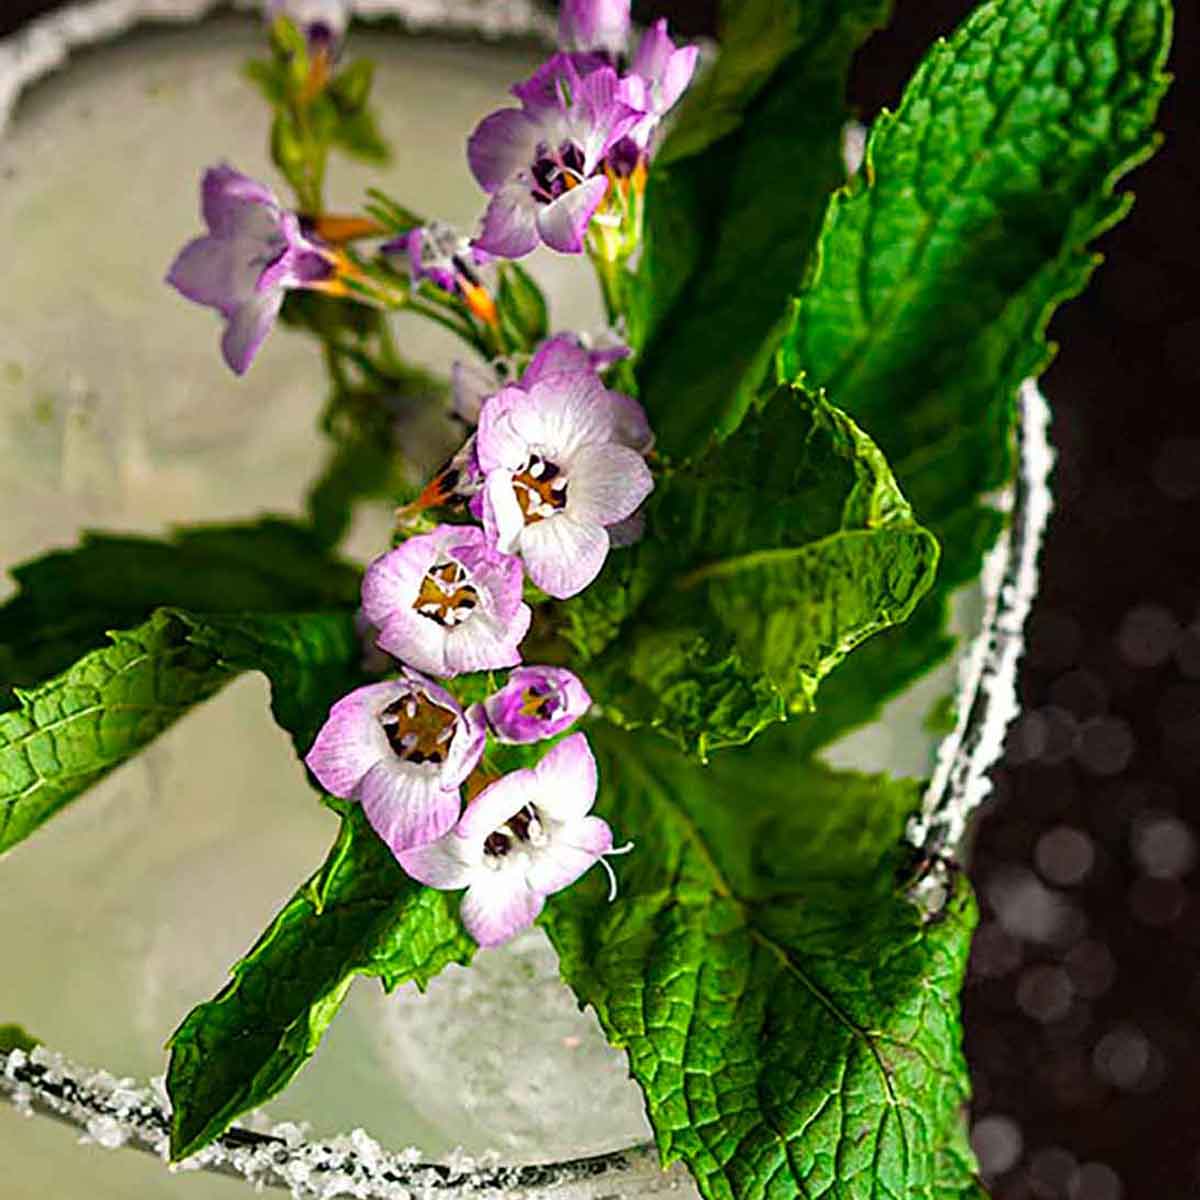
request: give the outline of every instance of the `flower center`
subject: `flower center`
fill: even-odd
[[[484,854],[494,859],[502,859],[519,843],[536,847],[544,845],[548,839],[536,808],[532,805],[526,805],[509,819],[506,823],[488,835],[484,843]]]
[[[582,183],[585,161],[583,151],[572,140],[564,140],[556,150],[543,143],[538,146],[537,155],[531,169],[533,184],[531,191],[534,199],[546,205]]]
[[[400,698],[384,709],[379,719],[393,751],[403,761],[419,765],[427,763],[440,764],[444,762],[457,725],[457,716],[453,711],[432,701],[422,694],[414,692]]]
[[[522,716],[532,717],[547,721],[553,719],[561,709],[561,700],[557,687],[542,688],[536,685],[531,685],[522,691],[519,711]]]
[[[412,606],[419,614],[446,628],[452,628],[468,619],[473,613],[479,602],[478,590],[470,583],[470,575],[460,563],[448,559],[431,567],[422,580],[418,594]]]
[[[530,459],[525,469],[513,477],[513,490],[527,524],[531,524],[562,511],[566,507],[567,485],[567,476],[558,465],[535,454]]]

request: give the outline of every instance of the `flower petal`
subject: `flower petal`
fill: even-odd
[[[485,531],[500,552],[508,554],[514,552],[519,546],[525,527],[525,520],[513,488],[511,471],[495,470],[488,474],[483,494],[484,498],[483,518]]]
[[[480,364],[455,362],[451,369],[452,403],[453,414],[469,425],[478,425],[484,401],[502,389],[502,384],[496,372],[490,367]]]
[[[594,806],[598,784],[598,768],[586,736],[578,731],[557,743],[532,770],[534,776],[527,788],[528,798],[544,815],[556,822],[569,823],[582,819]]]
[[[201,204],[203,217],[212,234],[222,238],[236,236],[268,236],[274,231],[279,210],[278,199],[269,187],[243,174],[226,163],[206,170],[201,183]]]
[[[609,390],[608,399],[615,411],[614,426],[614,440],[636,451],[645,456],[653,447],[655,438],[643,406],[631,397],[622,393]]]
[[[167,282],[188,299],[194,302],[219,309],[227,313],[232,312],[228,245],[213,236],[203,236],[187,244],[174,261],[167,275]]]
[[[610,543],[613,548],[624,548],[634,545],[644,537],[646,523],[644,510],[638,510],[625,519],[607,527]]]
[[[520,550],[530,577],[537,586],[554,598],[565,599],[580,592],[594,580],[602,568],[610,546],[608,535],[600,524],[583,524],[564,512],[526,527],[520,537]]]
[[[522,104],[529,117],[539,128],[540,139],[555,140],[546,137],[549,129],[557,127],[558,132],[562,132],[562,119],[571,107],[571,103],[578,94],[581,77],[580,71],[594,70],[604,65],[602,59],[584,54],[573,54],[558,52],[537,67],[528,79],[513,86],[510,91]]]
[[[426,885],[441,890],[452,890],[468,886],[481,865],[478,859],[472,860],[462,857],[464,843],[451,832],[428,844],[400,852],[396,857],[404,870],[409,876]]]
[[[582,447],[572,460],[567,495],[566,516],[586,524],[612,525],[631,515],[653,489],[653,478],[641,455],[625,446],[613,444],[593,444]]]
[[[481,187],[489,193],[495,193],[519,171],[529,168],[533,160],[538,134],[538,127],[525,112],[518,109],[502,109],[483,119],[477,126],[468,141],[467,151],[470,168]]]
[[[589,354],[574,334],[564,333],[553,336],[542,343],[530,361],[520,380],[521,386],[527,390],[548,375],[590,371],[593,365]]]
[[[485,612],[477,612],[450,631],[445,644],[446,667],[442,674],[453,675],[468,672],[513,667],[521,662],[520,643],[528,632],[532,614],[528,605],[521,604],[513,618],[506,624]]]
[[[659,113],[665,113],[672,109],[689,85],[695,72],[699,51],[696,46],[686,46],[674,50],[670,55],[665,68],[660,78]]]
[[[359,687],[334,704],[305,758],[305,763],[326,791],[341,798],[349,798],[361,780],[376,762],[391,752],[378,719],[379,712],[404,691],[404,686],[392,681]]]
[[[365,776],[355,791],[371,826],[396,854],[434,841],[452,828],[459,814],[461,799],[457,788],[447,790],[442,787],[438,773],[427,766],[402,763],[398,760],[378,762]]]
[[[510,386],[504,388],[491,397],[481,412],[476,442],[476,452],[481,469],[488,474],[499,467],[515,473],[525,465],[529,452],[529,443],[512,422],[512,412],[528,406],[528,394],[522,387]]]
[[[521,662],[520,643],[528,632],[532,614],[528,606],[522,604],[510,622],[502,623],[486,612],[476,612],[450,632],[446,646],[446,674],[450,676],[476,671],[501,669],[515,666]]]
[[[609,184],[606,176],[595,176],[580,184],[537,211],[536,222],[538,231],[548,246],[562,253],[581,253],[584,247],[584,238],[593,215],[607,194]]]
[[[389,655],[424,673],[442,676],[454,673],[447,669],[447,629],[434,620],[410,608],[397,611],[385,620],[376,639],[376,644]]]
[[[675,50],[675,45],[668,33],[668,21],[664,18],[659,18],[645,32],[640,39],[631,64],[633,73],[649,83],[655,82],[665,73],[670,57]]]
[[[384,628],[399,611],[410,611],[419,593],[422,581],[429,568],[434,564],[441,549],[441,542],[430,534],[409,539],[394,549],[376,558],[368,567],[362,585],[362,609],[368,620],[378,628]]]
[[[498,257],[514,259],[523,257],[533,251],[538,244],[537,205],[526,183],[518,179],[496,191],[484,215],[481,230],[473,244],[478,249]]]
[[[559,15],[558,42],[563,49],[575,51],[604,51],[615,56],[624,52],[630,31],[630,0],[563,0]]]
[[[471,846],[482,847],[488,836],[505,823],[530,801],[535,780],[533,768],[520,768],[503,776],[479,792],[468,804],[458,822],[454,835]]]
[[[485,748],[487,725],[482,705],[474,704],[461,713],[460,723],[450,743],[446,759],[441,770],[442,786],[457,788],[477,766]],[[457,705],[448,693],[443,693],[449,702],[457,709]]]
[[[528,888],[520,870],[485,871],[476,876],[462,902],[460,914],[466,929],[481,947],[489,948],[506,942],[518,932],[532,925],[544,906],[544,897]]]
[[[546,895],[559,891],[573,883],[595,864],[602,855],[612,849],[613,839],[611,830],[605,821],[597,817],[586,817],[554,831],[550,845],[538,851],[531,866],[526,870],[526,881],[531,890]]]
[[[229,322],[222,339],[222,352],[227,365],[240,376],[246,372],[274,325],[283,302],[283,290],[276,290],[258,295],[239,306]]]
[[[480,597],[481,606],[486,614],[502,625],[511,624],[517,617],[522,606],[523,574],[520,560],[514,556],[500,552],[490,545],[484,531],[476,527],[450,527],[459,529],[460,535],[446,549],[469,573]]]
[[[523,395],[519,393],[508,408],[505,418],[509,431],[524,443],[524,455],[534,448],[561,466],[570,468],[575,453],[582,445],[612,441],[619,411],[607,401],[607,391],[593,371],[545,375]]]

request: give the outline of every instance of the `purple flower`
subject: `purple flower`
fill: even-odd
[[[596,863],[601,862],[614,880],[604,856],[613,852],[613,836],[606,822],[590,814],[597,790],[597,766],[584,735],[577,732],[553,747],[534,768],[514,771],[486,788],[470,803],[453,830],[434,843],[397,855],[404,870],[422,883],[441,890],[467,889],[460,911],[466,929],[482,947],[496,946],[532,924],[544,906],[545,897],[570,885]]]
[[[523,744],[537,742],[564,732],[590,707],[591,699],[578,677],[568,669],[543,666],[532,666],[515,669],[503,687],[483,703],[492,732],[503,742]]]
[[[269,0],[265,11],[269,21],[282,16],[287,17],[304,33],[311,51],[323,50],[329,57],[333,58],[349,24],[351,6],[348,0]]]
[[[623,411],[592,371],[542,375],[530,387],[508,386],[484,404],[475,446],[485,478],[483,512],[485,528],[501,552],[521,554],[532,580],[551,596],[564,599],[584,589],[600,572],[611,544],[607,528],[629,517],[653,488],[653,480],[640,453],[619,442]]]
[[[630,0],[563,0],[560,8],[558,40],[561,49],[567,51],[604,53],[614,59],[625,52],[630,32]]]
[[[335,703],[304,761],[323,787],[334,796],[360,801],[370,824],[395,853],[434,841],[454,825],[460,810],[460,786],[479,761],[486,740],[486,725],[479,705],[465,712],[449,693],[415,672],[406,669],[400,679],[364,686]]]
[[[621,100],[618,73],[610,66],[596,66],[584,75],[570,55],[557,54],[514,91],[523,108],[503,109],[482,120],[467,143],[469,163],[478,182],[492,197],[475,244],[487,253],[514,259],[530,253],[541,241],[564,253],[581,253],[589,223],[608,193],[608,179],[597,171],[610,147],[630,131],[645,114]]]
[[[491,547],[483,531],[473,526],[440,525],[431,533],[414,537],[374,561],[368,569],[362,587],[363,613],[380,630],[378,645],[393,656],[424,672],[451,677],[463,672],[513,666],[521,661],[519,645],[529,628],[532,612],[522,600],[522,574],[520,561]]]
[[[477,268],[490,264],[491,256],[475,247],[453,227],[443,222],[433,221],[427,225],[416,227],[381,247],[384,253],[403,253],[407,256],[410,276],[414,284],[427,279],[440,289],[450,294],[465,293],[469,287],[482,287]]]
[[[220,310],[227,323],[221,346],[226,363],[239,375],[247,370],[277,318],[286,290],[310,286],[330,290],[336,286],[337,262],[334,252],[302,235],[298,215],[283,209],[270,189],[224,164],[206,171],[202,185],[202,211],[210,233],[191,241],[175,259],[166,280],[190,300]]]
[[[621,97],[631,106],[645,114],[630,132],[629,137],[639,151],[645,153],[654,132],[664,115],[674,107],[690,83],[697,64],[698,50],[695,46],[677,47],[668,34],[666,19],[659,19],[643,36],[634,55],[631,73],[621,80]]]

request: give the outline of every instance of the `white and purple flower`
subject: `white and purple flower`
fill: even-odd
[[[596,798],[597,766],[583,734],[577,732],[553,747],[534,768],[516,770],[487,787],[469,804],[455,827],[437,842],[397,855],[404,870],[419,882],[444,891],[467,887],[460,914],[469,933],[483,947],[497,946],[533,923],[543,908],[546,897],[570,885],[599,861],[614,879],[604,856],[613,852],[612,832],[605,821],[589,814]]]
[[[635,52],[630,73],[621,79],[621,96],[631,106],[645,114],[629,133],[628,138],[641,156],[648,156],[654,133],[664,117],[677,103],[691,82],[697,65],[698,48],[694,46],[679,46],[668,36],[666,19],[659,19],[643,35]],[[614,165],[618,167],[630,154],[630,147],[620,146],[614,152]]]
[[[237,374],[244,374],[276,321],[287,289],[302,288],[335,291],[339,289],[337,253],[304,235],[297,215],[282,208],[272,190],[225,164],[206,171],[202,184],[202,212],[210,232],[190,242],[174,261],[166,280],[191,301],[218,309],[227,322],[221,348],[226,362]]]
[[[464,672],[514,666],[521,661],[519,646],[530,625],[531,611],[522,599],[522,572],[519,560],[492,547],[483,531],[474,526],[442,525],[429,534],[413,537],[371,563],[362,586],[363,613],[379,629],[378,646],[411,666],[434,675],[451,676]]]
[[[653,480],[641,454],[622,442],[628,420],[627,403],[618,404],[591,369],[541,375],[529,386],[507,386],[483,405],[475,448],[484,477],[483,520],[488,535],[503,554],[521,554],[532,582],[559,600],[579,593],[598,576],[610,548],[609,528],[627,519],[653,489]]]
[[[631,0],[563,0],[559,11],[558,44],[564,51],[603,54],[614,62],[625,52],[631,28]]]
[[[492,197],[474,245],[491,254],[508,258],[521,258],[543,242],[562,253],[582,252],[588,225],[608,193],[609,181],[600,169],[608,151],[646,115],[622,100],[619,77],[613,67],[596,63],[579,64],[572,55],[556,54],[526,82],[512,88],[523,107],[494,112],[478,125],[468,142],[468,161],[478,182]]]
[[[592,700],[579,678],[568,669],[545,666],[531,666],[514,669],[503,687],[483,703],[490,728],[500,741],[519,744],[533,743],[562,734],[589,709]]]
[[[414,286],[427,280],[446,293],[463,297],[474,314],[492,323],[496,318],[495,302],[479,274],[479,269],[491,263],[492,256],[475,246],[452,226],[441,221],[433,221],[426,225],[416,227],[381,247],[383,253],[402,254],[406,257],[409,274]]]
[[[455,824],[461,808],[460,786],[481,758],[486,738],[486,723],[479,705],[465,711],[447,691],[412,670],[405,670],[400,679],[361,687],[335,703],[304,761],[325,789],[335,796],[359,801],[371,826],[396,854],[437,840]]]

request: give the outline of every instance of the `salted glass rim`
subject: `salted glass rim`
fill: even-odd
[[[911,894],[931,919],[945,901],[953,862],[961,850],[970,815],[991,791],[987,772],[999,756],[1007,726],[1017,712],[1016,667],[1023,650],[1023,628],[1037,588],[1039,553],[1052,502],[1049,481],[1054,456],[1048,441],[1049,409],[1034,380],[1020,387],[1015,420],[1016,470],[1012,482],[992,498],[1010,519],[986,560],[980,580],[984,608],[980,627],[959,657],[955,696],[956,726],[939,742],[934,770],[919,812],[910,822],[905,837],[927,866]],[[291,1122],[268,1127],[261,1121],[253,1128],[239,1124],[187,1162],[187,1168],[220,1172],[254,1184],[288,1188],[296,1195],[350,1194],[370,1200],[426,1192],[450,1195],[490,1192],[594,1197],[676,1190],[688,1182],[681,1167],[662,1173],[650,1142],[593,1156],[544,1164],[508,1165],[495,1156],[459,1156],[434,1164],[411,1152],[389,1153],[360,1130],[328,1140],[310,1140]],[[50,1116],[85,1131],[90,1140],[109,1147],[129,1145],[167,1158],[170,1122],[168,1101],[159,1079],[144,1087],[110,1072],[77,1066],[45,1047],[0,1052],[0,1092],[23,1111]],[[255,0],[87,0],[38,19],[0,43],[0,138],[4,135],[19,97],[30,85],[67,64],[72,53],[118,37],[145,23],[191,23],[225,8],[259,9]],[[531,0],[350,0],[355,18],[398,20],[409,32],[553,42],[554,17]]]

